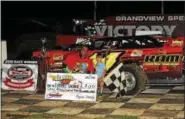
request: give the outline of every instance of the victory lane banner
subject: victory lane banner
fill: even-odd
[[[29,60],[5,60],[3,65],[2,68],[3,69],[2,74],[2,89],[7,90],[20,90],[35,91],[37,87],[38,71],[38,66],[37,61]]]
[[[118,37],[120,36],[131,35],[136,31],[162,31],[165,35],[170,36],[176,36],[181,37],[179,36],[184,36],[185,21],[185,17],[184,14],[167,14],[163,15],[159,14],[133,14],[127,15],[129,14],[122,14],[124,15],[116,16],[110,16],[104,19],[101,20],[103,21],[94,24],[92,28],[90,26],[89,29],[94,29],[95,31],[93,32],[97,35],[102,36]],[[88,29],[88,27],[87,27],[83,29]]]
[[[56,73],[48,72],[47,75],[46,88],[45,95],[45,99],[52,100],[68,100],[85,101],[96,101],[97,91],[97,75],[93,74],[76,74],[60,73]]]

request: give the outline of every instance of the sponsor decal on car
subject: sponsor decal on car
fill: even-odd
[[[63,60],[63,55],[55,54],[53,56],[53,60]]]
[[[140,50],[133,50],[131,54],[132,57],[137,56],[142,56],[143,52]]]
[[[182,57],[180,56],[182,55],[176,54],[172,54],[168,55],[170,54],[167,55],[163,54],[165,55],[162,54],[160,55],[149,55],[145,56],[144,63],[144,65],[179,65],[180,62]]]
[[[86,38],[77,38],[76,40],[76,44],[82,44],[87,45],[91,45],[90,39]]]
[[[182,46],[183,45],[183,41],[179,40],[173,40],[172,42],[172,46]]]

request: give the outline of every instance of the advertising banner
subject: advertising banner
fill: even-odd
[[[108,17],[100,22],[100,23],[95,24],[94,27],[96,35],[105,36],[118,36],[131,35],[136,31],[161,31],[165,34],[169,36],[184,36],[185,29],[184,31],[185,25],[185,18],[184,14],[178,14],[172,15],[168,14],[164,15],[158,14],[148,14],[133,15],[135,14],[129,15],[125,14],[125,15],[116,16],[112,16]]]
[[[96,101],[97,91],[97,75],[93,74],[76,74],[58,73],[54,73],[48,72],[47,75],[46,88],[45,95],[45,99],[52,100],[65,100],[88,101]]]
[[[19,60],[5,60],[2,69],[3,69],[2,74],[2,89],[7,90],[20,90],[35,91],[37,86],[38,74],[38,68],[37,61]]]

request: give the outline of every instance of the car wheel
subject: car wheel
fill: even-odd
[[[124,76],[126,78],[127,94],[128,95],[136,95],[145,89],[146,81],[147,81],[147,77],[143,70],[136,64],[127,64],[123,66]]]

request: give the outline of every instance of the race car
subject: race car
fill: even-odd
[[[132,36],[116,37],[112,37],[96,38],[78,41],[70,41],[70,43],[64,45],[67,45],[65,49],[61,48],[61,50],[49,50],[46,52],[47,58],[48,56],[47,64],[50,68],[51,66],[59,64],[58,66],[62,65],[58,62],[62,62],[64,58],[72,53],[78,53],[78,49],[80,46],[85,44],[89,46],[90,52],[89,50],[88,55],[93,61],[96,65],[96,61],[95,59],[98,52],[102,52],[106,54],[106,56],[102,61],[106,63],[107,75],[121,62],[124,64],[124,70],[126,77],[127,83],[127,87],[128,91],[127,94],[136,94],[143,90],[145,87],[146,82],[151,85],[156,84],[163,85],[167,85],[171,84],[174,85],[179,84],[183,84],[184,80],[183,79],[183,71],[184,65],[183,61],[184,49],[184,39],[183,37],[175,39],[168,39],[168,41],[164,43],[159,42],[156,38],[146,35],[142,35],[138,36]],[[36,50],[33,54],[33,58],[38,58],[42,56],[42,52]]]

